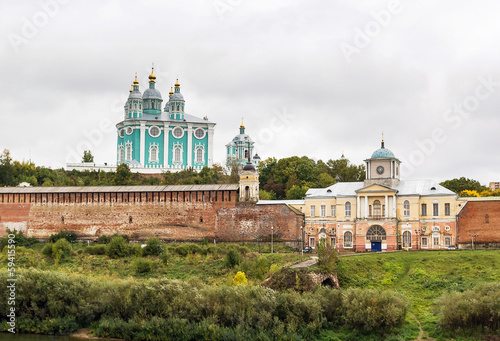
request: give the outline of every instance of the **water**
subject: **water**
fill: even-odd
[[[65,336],[52,336],[33,334],[21,334],[15,333],[17,334],[7,333],[0,333],[0,340],[3,341],[81,341],[84,339]]]

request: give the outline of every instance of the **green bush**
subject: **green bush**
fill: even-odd
[[[152,237],[147,239],[146,245],[143,249],[142,251],[142,255],[145,256],[151,255],[155,256],[159,256],[162,252],[163,250],[162,243],[158,238]]]
[[[107,251],[107,249],[106,245],[91,245],[85,248],[85,252],[92,255],[106,255]]]
[[[160,257],[161,260],[163,264],[168,264],[168,260],[169,261],[171,257],[170,253],[166,248],[162,253]]]
[[[42,254],[47,257],[52,257],[52,249],[53,243],[46,243],[44,247],[42,249]]]
[[[0,239],[0,251],[2,251],[4,247],[8,244],[8,235],[9,235],[13,234],[16,247],[23,246],[30,246],[35,244],[38,243],[38,239],[31,237],[29,238],[25,237],[22,231],[10,230],[8,229],[6,230],[7,236],[4,237]]]
[[[232,268],[233,267],[241,263],[241,256],[239,252],[234,248],[230,248],[226,254],[225,261],[225,265]]]
[[[407,303],[404,297],[400,294],[396,292],[388,291],[361,289],[347,289],[344,293],[342,302],[343,318],[345,324],[354,328],[360,329],[364,331],[370,331],[384,328],[388,330],[400,324],[405,318],[407,310]]]
[[[107,246],[107,253],[110,258],[117,258],[124,257],[130,255],[131,251],[131,249],[124,237],[119,235],[114,237],[113,237],[109,244]]]
[[[70,257],[72,248],[70,242],[67,241],[69,240],[64,239],[60,239],[54,243],[52,247],[52,256],[55,257],[59,257],[62,259]]]
[[[269,270],[270,266],[270,265],[266,257],[260,256],[254,262],[252,266],[252,272],[251,274],[256,278],[260,280],[261,280],[265,277]]]
[[[51,235],[48,240],[48,242],[54,243],[60,239],[64,239],[71,243],[73,243],[76,241],[77,237],[76,233],[71,231],[60,231],[59,233]]]
[[[497,331],[500,327],[500,282],[495,282],[479,285],[462,293],[454,292],[444,295],[438,300],[439,312],[439,324],[446,329],[451,331],[459,329]]]
[[[140,275],[149,273],[152,271],[153,267],[153,263],[150,259],[138,258],[134,261],[134,266],[136,274]]]

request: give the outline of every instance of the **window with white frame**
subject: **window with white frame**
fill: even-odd
[[[181,163],[183,158],[183,148],[182,144],[178,143],[174,144],[172,152],[173,154],[173,163]]]
[[[195,162],[198,163],[203,163],[204,161],[204,150],[201,148],[197,148],[196,151],[196,157]]]
[[[321,205],[320,208],[320,213],[321,217],[326,217],[326,205]]]
[[[184,131],[181,127],[178,127],[174,128],[172,133],[175,138],[180,138],[184,135]]]
[[[423,237],[422,236],[421,241],[422,248],[427,248],[428,246],[428,239],[427,237]]]
[[[155,138],[159,136],[160,136],[161,131],[160,130],[157,126],[151,126],[149,129],[149,133],[151,137]]]
[[[332,217],[336,217],[336,205],[331,205],[331,215]]]
[[[423,216],[427,216],[427,204],[423,203],[421,206],[421,215]]]
[[[403,213],[404,217],[409,217],[410,215],[410,202],[407,200],[405,200],[403,204]]]
[[[311,205],[311,210],[310,208],[311,216],[311,217],[315,217],[315,205]]]
[[[381,202],[379,200],[375,200],[373,203],[373,217],[376,218],[381,218],[382,216],[382,212],[381,207],[382,209]]]
[[[440,241],[439,242],[439,237],[437,236],[433,236],[433,245],[439,247]]]
[[[125,146],[125,161],[132,161],[132,153],[133,151],[132,146],[132,142],[128,141]]]
[[[205,137],[205,130],[202,128],[198,128],[194,131],[194,135],[197,139],[201,139]]]
[[[315,237],[310,237],[309,240],[309,245],[311,248],[315,248]]]
[[[155,163],[159,162],[158,155],[158,151],[159,147],[158,144],[152,143],[149,148],[149,162],[151,163]]]
[[[345,216],[350,217],[351,215],[351,204],[350,202],[346,202],[345,205]]]
[[[451,244],[451,237],[445,237],[444,239],[445,247],[449,247]]]
[[[351,231],[346,231],[344,234],[344,248],[352,248],[353,246],[353,235]]]
[[[412,247],[412,243],[411,232],[409,231],[404,231],[403,234],[402,239],[403,247]]]

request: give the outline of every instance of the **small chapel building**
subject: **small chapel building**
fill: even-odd
[[[313,188],[308,190],[304,199],[305,226],[303,236],[305,243],[313,248],[323,239],[330,245],[340,250],[367,251],[388,251],[400,249],[427,250],[444,249],[456,243],[457,194],[430,180],[400,180],[400,161],[384,144],[383,139],[380,147],[366,161],[366,179],[362,182],[340,182],[326,188]]]

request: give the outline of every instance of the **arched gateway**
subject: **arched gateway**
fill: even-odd
[[[371,242],[371,250],[372,252],[381,251],[382,249],[382,241],[386,241],[386,233],[385,229],[378,225],[375,225],[370,227],[366,234],[366,240]]]

